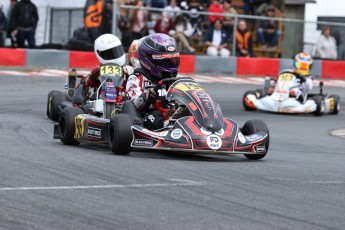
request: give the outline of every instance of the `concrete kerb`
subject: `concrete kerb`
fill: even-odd
[[[27,49],[26,52],[26,66],[31,67],[39,67],[60,68],[68,68],[69,66],[69,51],[59,50],[46,50],[42,51],[42,50]]]
[[[195,72],[198,73],[203,73],[224,74],[236,74],[237,70],[237,66],[236,61],[237,63],[237,58],[235,57],[225,57],[227,58],[220,57],[200,56],[196,56],[195,59]]]

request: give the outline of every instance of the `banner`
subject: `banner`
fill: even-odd
[[[87,0],[85,5],[84,12],[84,23],[89,33],[90,37],[93,41],[102,34],[102,30],[103,10],[104,9],[103,4],[103,0]]]

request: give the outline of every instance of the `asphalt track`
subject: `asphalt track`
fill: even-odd
[[[114,156],[106,147],[90,146],[71,147],[62,145],[59,140],[53,140],[53,123],[45,115],[47,93],[53,89],[62,90],[64,78],[0,76],[0,229],[189,229],[345,229],[345,140],[329,135],[330,130],[345,127],[345,109],[341,110],[338,116],[327,115],[320,117],[309,115],[292,116],[258,112],[245,112],[241,103],[242,93],[247,90],[258,86],[246,85],[203,84],[209,91],[215,101],[221,104],[224,115],[236,120],[242,125],[249,119],[263,119],[270,128],[271,138],[269,153],[262,161],[251,161],[241,156],[199,156],[146,152],[134,152],[127,156]],[[325,88],[325,91],[338,94],[345,99],[345,92],[343,88]]]

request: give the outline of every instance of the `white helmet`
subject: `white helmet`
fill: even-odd
[[[119,38],[112,34],[103,34],[95,40],[94,48],[96,56],[101,64],[106,64],[110,63],[120,65],[118,66],[123,66],[125,63],[125,54],[124,49],[121,42]]]

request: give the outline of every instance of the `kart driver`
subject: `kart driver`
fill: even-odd
[[[114,35],[110,34],[103,34],[95,40],[94,49],[97,58],[101,65],[92,68],[91,72],[83,77],[86,83],[78,85],[74,91],[72,100],[77,104],[80,104],[84,102],[90,88],[93,89],[97,89],[101,83],[99,79],[101,66],[105,64],[114,64],[122,68],[122,72],[121,74],[124,78],[124,83],[127,77],[133,72],[133,67],[125,64],[125,54],[122,43],[119,38]],[[75,69],[72,69],[69,74],[71,75],[68,79],[67,87],[71,88],[75,88],[75,78],[71,77],[75,71]]]
[[[294,61],[293,72],[298,80],[300,84],[298,88],[300,90],[298,91],[296,96],[299,101],[303,102],[305,101],[309,91],[311,91],[313,87],[313,78],[310,74],[310,70],[312,66],[313,61],[312,57],[308,54],[304,52],[303,52],[296,55]]]
[[[126,92],[135,105],[139,113],[144,119],[144,126],[149,129],[156,130],[164,127],[164,123],[165,119],[163,115],[159,110],[155,109],[152,105],[156,102],[157,94],[153,89],[157,82],[165,78],[176,77],[180,64],[180,58],[175,39],[165,34],[155,33],[142,38],[139,45],[138,52],[140,67],[134,70],[134,73],[129,76],[126,86]],[[166,95],[166,89],[161,89],[161,96]]]
[[[122,67],[124,75],[126,81],[126,76],[129,76],[133,71],[133,67],[125,64],[125,54],[123,46],[119,38],[112,34],[103,34],[95,40],[94,49],[97,58],[101,65],[108,64],[114,64]],[[86,77],[86,88],[98,88],[101,83],[99,80],[100,74],[100,66],[95,66],[91,71]]]

